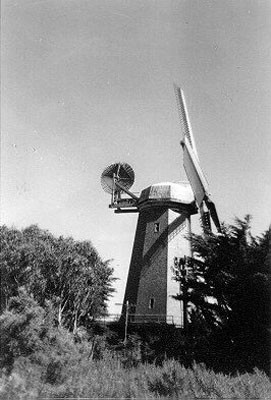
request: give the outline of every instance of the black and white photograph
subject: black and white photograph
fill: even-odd
[[[271,2],[267,0],[1,0],[1,100],[0,349],[0,398],[14,400],[55,399],[248,399],[271,399],[271,32]]]

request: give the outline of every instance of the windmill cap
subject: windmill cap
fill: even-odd
[[[157,205],[163,205],[163,203],[177,203],[187,205],[191,205],[194,201],[194,195],[191,188],[190,184],[187,182],[174,183],[170,182],[163,182],[161,183],[153,184],[142,191],[140,197],[139,201],[139,205],[146,202],[157,203]]]

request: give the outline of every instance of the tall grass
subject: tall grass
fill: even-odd
[[[191,399],[255,399],[266,400],[271,398],[271,384],[267,376],[258,370],[250,374],[237,375],[233,377],[226,375],[218,374],[206,369],[203,365],[194,364],[193,368],[185,368],[176,361],[172,360],[165,361],[162,366],[158,367],[153,364],[141,364],[136,367],[125,368],[120,359],[109,353],[102,359],[94,361],[84,358],[77,364],[65,366],[57,372],[60,374],[59,379],[55,384],[48,383],[46,377],[48,372],[46,368],[34,365],[23,359],[17,361],[14,366],[13,371],[9,376],[3,374],[0,380],[0,399],[27,400],[47,398],[57,399],[64,398],[115,398],[122,399],[127,398],[148,399],[152,398]]]

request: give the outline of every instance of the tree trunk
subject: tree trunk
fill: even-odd
[[[61,302],[60,302],[58,310],[58,323],[59,327],[62,327],[62,311]]]
[[[77,329],[77,317],[78,313],[76,310],[75,314],[74,319],[73,334],[75,334]]]

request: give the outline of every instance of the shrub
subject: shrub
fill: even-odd
[[[204,365],[194,364],[192,368],[186,368],[174,360],[165,361],[160,367],[152,364],[139,364],[138,367],[124,368],[120,360],[113,354],[109,352],[105,352],[103,360],[90,360],[86,357],[82,357],[74,363],[67,363],[61,368],[62,379],[56,379],[54,384],[43,381],[45,366],[36,365],[25,359],[18,359],[14,364],[14,368],[10,376],[3,375],[0,381],[0,396],[14,400],[35,399],[44,397],[55,398],[136,398],[145,399],[161,397],[173,399],[178,398],[186,400],[201,398],[212,399],[250,399],[265,400],[271,398],[271,384],[267,376],[258,370],[251,373],[233,376],[218,374],[207,369]]]

